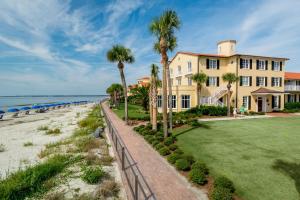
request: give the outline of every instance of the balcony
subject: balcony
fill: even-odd
[[[285,91],[300,91],[300,85],[285,85]]]

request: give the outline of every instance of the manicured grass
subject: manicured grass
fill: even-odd
[[[206,127],[197,128],[193,128],[186,126],[175,130],[178,140],[177,144],[186,152],[193,154],[196,158],[205,162],[211,170],[213,176],[223,175],[232,180],[236,187],[238,195],[244,199],[267,200],[282,199],[299,200],[300,194],[300,117],[291,117],[289,118],[275,118],[208,122],[205,122]]]
[[[130,119],[138,119],[149,118],[149,114],[144,111],[142,107],[142,106],[130,104],[128,104],[128,114]],[[120,104],[119,108],[113,108],[112,110],[122,119],[123,119],[125,114],[124,113],[124,103]]]

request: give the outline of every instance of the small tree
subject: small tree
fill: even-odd
[[[149,92],[151,100],[148,101],[151,101],[150,112],[151,117],[150,117],[152,125],[152,129],[156,131],[157,129],[157,88],[159,85],[159,79],[158,75],[159,71],[158,66],[154,64],[152,64],[151,67],[151,78],[150,87],[151,87]]]
[[[127,89],[125,77],[124,72],[124,63],[133,63],[134,61],[134,57],[130,49],[124,47],[124,46],[118,45],[116,45],[112,47],[112,49],[107,52],[107,57],[108,61],[112,62],[116,62],[119,64],[117,65],[119,70],[123,88],[125,103],[125,121],[127,125],[128,123],[128,106],[127,93]]]
[[[107,88],[106,93],[110,95],[112,101],[115,106],[119,106],[120,102],[120,98],[121,98],[123,92],[123,88],[121,84],[115,83],[114,83],[109,87]]]
[[[192,77],[192,79],[197,85],[197,94],[198,104],[199,106],[201,102],[200,101],[201,92],[202,88],[202,84],[206,82],[207,78],[207,75],[205,73],[201,72],[196,74],[195,73]]]
[[[141,105],[144,109],[146,111],[148,110],[149,104],[149,86],[140,86],[142,87],[138,87],[131,90],[132,92],[132,98],[134,98],[137,103]]]
[[[225,73],[227,74],[223,74],[222,78],[224,82],[227,82],[227,88],[228,92],[227,97],[227,115],[229,118],[231,113],[230,110],[230,106],[231,94],[231,90],[230,92],[232,84],[238,81],[240,79],[233,73]]]

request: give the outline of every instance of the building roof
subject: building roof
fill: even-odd
[[[278,59],[289,60],[288,58],[278,57],[263,56],[257,55],[241,54],[234,54],[229,56],[216,54],[211,54],[197,53],[181,51],[177,52],[175,56],[174,56],[170,62],[172,62],[174,59],[178,54],[182,54],[194,56],[198,56],[211,57],[228,58],[234,56],[246,56],[267,58],[273,58]]]
[[[136,80],[146,80],[144,79],[148,80],[151,78],[149,77],[142,77]]]
[[[280,91],[268,89],[266,88],[262,88],[262,87],[250,93],[253,94],[278,94],[285,93]]]
[[[300,73],[292,72],[285,72],[285,79],[288,80],[300,80]]]

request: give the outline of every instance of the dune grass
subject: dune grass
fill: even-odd
[[[300,139],[300,117],[295,117],[291,118],[275,118],[208,122],[205,122],[205,128],[194,128],[186,126],[176,130],[174,134],[177,135],[178,140],[177,144],[186,152],[192,154],[198,159],[204,161],[209,167],[213,175],[223,175],[231,179],[234,183],[236,187],[238,195],[244,199],[267,200],[282,199],[299,200],[300,194],[300,147],[299,143]]]
[[[33,143],[31,142],[27,142],[22,145],[25,147],[33,146]]]

